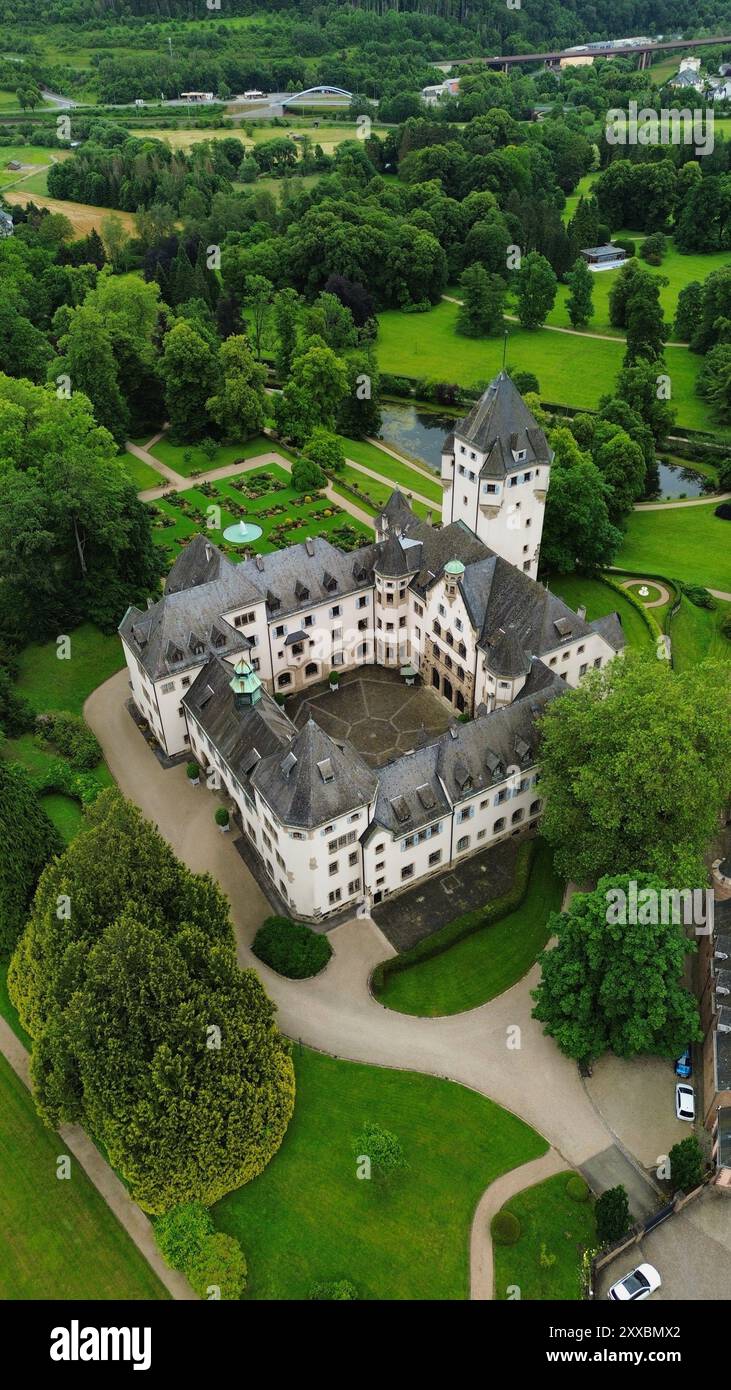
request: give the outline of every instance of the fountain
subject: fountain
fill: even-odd
[[[237,523],[225,529],[223,533],[224,539],[234,544],[243,546],[251,543],[260,538],[263,533],[261,527],[255,524],[246,522],[242,520]]]

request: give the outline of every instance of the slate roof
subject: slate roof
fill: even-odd
[[[383,509],[376,517],[376,525],[379,529],[383,528],[384,523],[392,530],[399,529],[402,520],[407,523],[413,515],[407,499],[399,489],[394,489]]]
[[[373,565],[379,549],[374,543],[347,554],[319,537],[245,562],[237,567],[254,587],[260,588],[266,599],[268,618],[285,617],[327,600],[336,603],[338,598],[373,585]]]
[[[243,786],[247,786],[252,772],[260,760],[275,756],[282,758],[288,750],[295,735],[295,729],[288,717],[271,696],[263,689],[260,701],[250,709],[236,710],[230,683],[234,670],[217,656],[205,666],[181,701],[201,727],[211,743]],[[254,761],[255,751],[260,757]]]
[[[203,656],[242,654],[249,650],[250,644],[242,634],[221,619],[220,615],[241,603],[261,601],[261,595],[251,598],[249,585],[245,583],[237,588],[235,575],[233,580],[224,578],[165,596],[145,612],[133,607],[128,610],[119,628],[120,634],[130,647],[148,675],[154,680],[183,671],[199,663]],[[198,653],[193,649],[197,641],[203,646],[203,653]],[[214,638],[219,634],[226,640],[218,645]]]
[[[527,768],[535,765],[540,739],[536,720],[551,700],[567,689],[560,676],[554,675],[539,691],[533,691],[531,699],[519,698],[511,705],[480,716],[466,724],[458,723],[438,740],[438,772],[452,801],[457,802],[504,780],[508,768]]]
[[[718,1168],[731,1168],[731,1106],[719,1107],[717,1114],[718,1132],[718,1147],[716,1163]]]
[[[450,814],[450,804],[438,775],[437,766],[439,748],[437,742],[400,757],[378,771],[378,794],[373,822],[364,838],[369,838],[373,828],[385,828],[397,835],[405,835],[437,820],[440,816]]]
[[[179,554],[168,574],[164,589],[164,594],[170,594],[217,580],[223,576],[232,577],[237,569],[205,535],[197,533]]]
[[[378,548],[378,554],[374,564],[374,569],[379,575],[391,578],[404,577],[418,573],[422,566],[423,546],[419,543],[404,546],[401,540],[394,532],[390,532],[385,541]]]
[[[283,770],[281,756],[264,758],[252,775],[252,780],[260,794],[285,825],[312,828],[371,802],[377,790],[378,778],[350,744],[337,744],[311,718],[301,731],[297,733],[287,750],[297,760],[287,772]]]
[[[544,433],[527,407],[513,382],[503,370],[494,379],[466,417],[456,423],[454,433],[455,439],[488,456],[480,471],[480,477],[499,478],[537,464],[550,464],[553,456]],[[525,457],[517,462],[513,453],[525,451]]]
[[[594,620],[588,626],[601,636],[617,651],[621,650],[626,644],[626,640],[622,627],[621,620],[618,613],[615,611],[598,619]]]

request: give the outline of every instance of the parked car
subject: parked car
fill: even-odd
[[[675,1069],[676,1075],[682,1078],[689,1078],[692,1074],[692,1057],[690,1045],[688,1046],[680,1057],[678,1057],[675,1063]]]
[[[676,1098],[675,1102],[676,1114],[677,1119],[694,1123],[696,1113],[695,1106],[695,1096],[693,1087],[679,1081],[676,1085]]]
[[[661,1279],[656,1269],[651,1264],[642,1264],[614,1284],[609,1290],[608,1298],[617,1301],[640,1301],[647,1298],[661,1287]]]

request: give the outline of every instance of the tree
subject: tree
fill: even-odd
[[[548,261],[539,252],[530,252],[523,260],[521,268],[517,275],[517,307],[518,317],[522,326],[531,329],[537,328],[544,323],[554,304],[557,290],[557,278]]]
[[[261,359],[273,288],[272,282],[262,275],[249,275],[246,282],[245,303],[250,312],[252,339],[257,359]]]
[[[365,1123],[354,1141],[354,1150],[357,1162],[365,1158],[370,1160],[371,1175],[379,1184],[389,1183],[397,1173],[405,1171],[408,1167],[400,1140],[392,1133],[371,1120]]]
[[[255,362],[245,336],[231,336],[219,348],[219,368],[220,384],[218,393],[205,402],[206,411],[218,426],[224,439],[233,442],[251,437],[260,432],[266,419],[267,399],[264,387],[267,369]]]
[[[579,257],[575,262],[571,271],[566,278],[570,288],[570,294],[567,301],[567,309],[571,323],[574,328],[586,327],[593,315],[593,283],[592,274],[583,258]]]
[[[313,1285],[309,1295],[310,1299],[316,1301],[352,1301],[358,1299],[358,1291],[353,1283],[345,1279],[329,1281],[318,1282]]]
[[[590,574],[611,564],[622,542],[622,533],[610,523],[608,505],[611,490],[591,458],[580,451],[570,431],[563,427],[551,432],[551,444],[555,451],[551,472],[551,486],[547,495],[541,551],[541,564],[548,572],[571,573],[577,570]]]
[[[699,330],[701,324],[702,312],[703,286],[699,281],[692,281],[681,288],[678,297],[674,327],[674,336],[681,341],[692,342]]]
[[[325,471],[336,472],[341,471],[345,463],[345,454],[343,446],[338,437],[321,427],[314,429],[303,447],[304,455]]]
[[[275,405],[275,414],[279,431],[300,444],[318,424],[332,430],[340,404],[348,391],[348,375],[345,363],[319,339],[313,339],[308,349],[295,358],[291,377]]]
[[[342,353],[354,348],[358,341],[358,333],[350,310],[336,294],[322,292],[315,301],[304,313],[304,331],[307,338],[319,337],[335,352]]]
[[[191,1202],[173,1208],[159,1217],[154,1226],[155,1240],[166,1262],[171,1268],[184,1272],[198,1253],[205,1238],[214,1232],[213,1220],[207,1208],[201,1202]]]
[[[642,448],[623,429],[606,421],[599,421],[595,427],[591,450],[593,460],[610,489],[607,504],[610,519],[615,525],[621,522],[631,511],[636,500],[645,492],[646,466]]]
[[[326,484],[327,480],[321,468],[315,462],[308,458],[303,458],[296,461],[292,468],[291,478],[292,486],[297,493],[304,494],[317,491]]]
[[[702,1183],[704,1171],[704,1161],[703,1152],[695,1134],[690,1134],[687,1138],[670,1147],[669,1156],[671,1181],[675,1192],[689,1193]]]
[[[731,343],[720,344],[709,351],[704,361],[697,382],[696,390],[710,405],[715,418],[720,423],[725,424],[731,421]]]
[[[187,1277],[195,1292],[203,1299],[214,1297],[224,1300],[239,1300],[246,1285],[247,1263],[239,1242],[234,1238],[221,1232],[215,1232],[204,1237],[199,1250],[186,1268]]]
[[[614,395],[626,403],[635,414],[649,427],[656,442],[660,442],[672,429],[676,413],[668,398],[669,380],[667,374],[659,369],[659,363],[640,358],[632,365],[624,367],[618,374]],[[609,398],[601,398],[600,407],[604,406]]]
[[[348,379],[348,388],[340,403],[337,415],[337,428],[339,432],[353,438],[379,435],[382,424],[380,393],[380,376],[375,349],[370,346],[347,353],[345,363]]]
[[[72,390],[83,392],[91,402],[97,422],[107,428],[119,445],[128,437],[129,413],[120,387],[117,366],[110,337],[100,313],[94,308],[85,304],[74,311],[68,332],[61,337],[59,344],[62,355],[50,369],[51,379],[56,381],[61,373],[69,375]]]
[[[602,1247],[612,1244],[622,1238],[629,1231],[631,1223],[628,1195],[623,1185],[620,1184],[607,1190],[600,1195],[595,1204],[595,1215],[598,1245]]]
[[[460,289],[463,299],[457,318],[457,331],[465,336],[478,337],[500,332],[503,326],[503,316],[507,286],[499,275],[489,275],[483,266],[477,263],[465,269],[460,281]]]
[[[87,813],[89,825],[42,873],[27,928],[9,966],[9,991],[34,1042],[31,1066],[37,1109],[50,1124],[80,1123],[98,1140],[144,1210],[157,1213],[194,1200],[208,1205],[260,1173],[279,1147],[293,1111],[294,1081],[291,1057],[275,1026],[273,1008],[254,972],[238,967],[227,901],[210,877],[190,874],[151,824],[115,790],[103,791]],[[71,914],[59,918],[58,903],[69,899]]]
[[[696,998],[682,983],[686,955],[695,949],[681,922],[661,922],[660,894],[666,886],[658,876],[634,873],[601,878],[593,892],[575,893],[566,911],[551,916],[549,928],[557,943],[538,957],[543,975],[532,997],[536,1001],[533,1014],[565,1055],[587,1065],[611,1050],[619,1058],[646,1053],[674,1058],[689,1041],[701,1037]],[[628,901],[634,883],[640,905],[634,915],[613,910],[622,893]],[[645,895],[650,906],[644,911]]]
[[[728,795],[731,760],[731,695],[721,669],[709,661],[681,674],[671,670],[667,662],[626,650],[623,659],[588,673],[579,687],[551,704],[542,722],[542,788],[546,803],[542,831],[554,849],[559,873],[580,884],[606,873],[654,872],[681,888],[705,881],[702,855],[716,828],[720,811]]]
[[[0,834],[4,851],[0,857],[0,957],[4,958],[13,950],[21,934],[39,877],[47,861],[62,848],[60,837],[47,815],[24,769],[0,756]]]
[[[116,214],[110,213],[101,221],[101,235],[105,252],[110,263],[115,271],[121,270],[123,264],[130,239],[123,222]]]
[[[275,369],[279,381],[285,381],[289,375],[297,349],[298,328],[300,300],[295,290],[288,287],[278,292],[274,299],[273,312],[278,344],[275,359]]]
[[[160,373],[165,385],[165,403],[171,430],[171,438],[179,442],[200,439],[208,430],[207,402],[214,395],[220,379],[218,365],[213,352],[204,339],[187,322],[180,320],[167,334],[164,341],[164,349],[160,363]]]
[[[626,350],[624,358],[624,367],[631,366],[641,357],[652,362],[662,361],[666,336],[666,327],[659,298],[660,276],[639,280],[629,296],[626,317]]]

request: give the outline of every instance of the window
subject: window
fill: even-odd
[[[275,627],[274,632],[275,637],[280,638],[287,634],[287,629],[286,625],[279,625]]]
[[[342,666],[344,663],[344,654],[341,650],[341,652],[334,652],[332,655],[332,667]]]
[[[334,890],[329,893],[329,902],[332,906],[337,903],[341,900],[342,894],[342,890],[339,888]]]
[[[565,651],[562,655],[562,661],[566,661],[569,659],[570,653],[569,651]]]
[[[309,677],[316,676],[318,672],[317,664],[313,662],[308,662],[305,667],[305,676]]]
[[[594,662],[594,668],[596,669],[600,669],[601,667],[602,661],[601,663],[601,658],[597,658]]]
[[[309,615],[304,618],[303,623],[303,628],[309,628],[313,626],[315,621],[314,615]]]
[[[442,856],[442,850],[436,850],[429,855],[428,862],[429,866],[432,867],[440,863]]]
[[[283,672],[277,678],[277,685],[281,688],[291,685],[292,679],[291,674],[287,672]]]
[[[504,830],[506,822],[504,817],[501,817],[494,822],[493,829],[493,833],[497,834]]]
[[[582,677],[586,674],[588,668],[587,663],[583,663],[579,669],[579,676]]]
[[[387,622],[386,625],[386,631],[391,633],[394,629],[394,623],[392,622]]]
[[[376,846],[375,851],[376,855],[379,855],[383,853],[385,847],[384,842]]]
[[[337,618],[341,616],[342,610],[341,605],[338,604],[333,606],[329,611],[329,615],[331,619]]]
[[[443,604],[438,604],[438,610],[441,617],[446,617],[446,610]],[[437,626],[435,623],[435,630],[437,630]]]
[[[470,836],[462,836],[457,842],[456,849],[458,853],[463,852],[470,847]]]
[[[385,867],[385,861],[380,861],[375,864],[375,871],[378,872],[382,871]]]
[[[182,688],[187,688],[190,684],[190,677],[186,677],[188,676],[182,678],[181,684]]]
[[[399,628],[404,628],[406,625],[406,620],[405,616],[401,616],[399,620]]]
[[[180,718],[184,718],[185,716],[185,711],[182,705],[180,705],[178,710],[178,714]]]
[[[172,692],[175,688],[175,681],[169,681],[164,683],[161,687],[161,693],[166,694]]]
[[[472,818],[475,809],[471,806],[458,812],[456,819],[457,824],[462,824]]]
[[[414,866],[413,863],[403,866],[401,870],[401,880],[404,881],[410,879],[414,873]]]
[[[330,863],[329,868],[329,876],[333,876],[337,874],[339,870],[339,861],[335,860]]]
[[[358,852],[354,851],[349,855],[348,860],[349,867],[353,867],[357,865],[358,861]]]
[[[577,654],[583,654],[585,650],[585,644],[582,644],[577,647]]]
[[[531,803],[529,813],[532,816],[540,812],[542,804],[540,798]]]
[[[303,645],[300,641],[292,644],[291,650],[293,655],[297,656],[303,654]]]
[[[498,682],[499,688],[504,689],[509,689],[509,682],[502,680]]]
[[[254,658],[252,662],[252,669],[257,673],[260,669],[260,661],[258,658]]]
[[[507,789],[503,789],[498,792],[495,798],[494,804],[498,805],[504,803],[508,799],[510,794]]]
[[[332,629],[331,636],[333,643],[342,640],[343,628],[339,627]]]
[[[368,604],[369,599],[367,595],[359,596],[356,602],[356,607],[359,609],[365,608]]]
[[[524,809],[519,808],[512,814],[511,821],[512,824],[516,824],[523,820],[524,816]]]
[[[358,811],[351,814],[348,818],[348,823],[352,824],[359,821],[362,812]]]
[[[348,884],[348,892],[351,896],[355,894],[360,891],[361,886],[361,882],[360,878],[356,878]]]
[[[415,602],[414,606],[415,612],[418,617],[423,617],[423,608],[421,604]]]
[[[357,838],[357,832],[353,831],[342,835],[328,844],[328,853],[332,854],[345,847],[355,842]]]
[[[498,485],[493,483],[484,483],[483,486],[483,493],[487,495],[496,494],[498,491]]]
[[[523,567],[524,572],[528,572],[530,570],[531,566],[531,561],[528,561],[524,562]]]
[[[303,841],[307,838],[305,834],[301,832],[297,831],[290,832],[290,837],[294,840]]]

